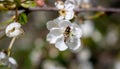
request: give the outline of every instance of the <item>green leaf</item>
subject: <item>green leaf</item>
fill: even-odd
[[[25,8],[35,7],[36,5],[34,1],[27,1],[23,3],[21,3],[21,6]]]
[[[23,13],[19,15],[19,22],[23,25],[25,25],[26,24],[28,20],[27,19],[27,15],[24,13]]]

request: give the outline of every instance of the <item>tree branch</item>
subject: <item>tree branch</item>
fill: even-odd
[[[74,11],[77,12],[92,11],[91,12],[96,11],[100,12],[98,11],[109,12],[120,12],[120,8],[91,8],[87,9],[81,8],[75,8]],[[60,10],[54,7],[46,7],[42,8],[38,7],[36,8],[29,8],[30,11],[58,11]]]

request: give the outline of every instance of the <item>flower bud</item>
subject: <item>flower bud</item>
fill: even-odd
[[[23,29],[21,28],[21,24],[17,22],[14,22],[12,23],[7,26],[5,31],[6,35],[6,36],[11,37],[17,37],[23,34]]]

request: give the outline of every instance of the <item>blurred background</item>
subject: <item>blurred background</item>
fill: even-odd
[[[83,12],[77,13],[78,18],[75,20],[81,27],[83,31],[83,35],[82,40],[81,38],[82,43],[81,47],[77,50],[75,51],[67,50],[62,52],[57,49],[56,49],[54,45],[50,44],[46,41],[46,36],[49,32],[46,27],[46,23],[49,21],[54,19],[58,17],[58,15],[59,15],[57,11],[32,11],[28,13],[28,23],[22,27],[25,31],[25,34],[16,40],[13,47],[11,56],[16,59],[17,62],[19,66],[18,65],[18,69],[120,69],[120,13],[106,12],[105,11],[103,15],[97,16],[102,12]],[[87,3],[92,4],[93,7],[99,6],[108,8],[112,7],[113,8],[120,8],[120,0],[86,0]],[[5,12],[6,11],[0,11],[0,22],[3,22],[9,19],[14,13],[13,11],[9,11]],[[7,49],[8,46],[11,40],[11,38],[7,38],[6,36],[0,39],[0,50]],[[49,6],[53,6],[54,8],[54,4],[55,0],[45,0],[46,5]],[[0,24],[0,36],[3,36],[4,34],[4,30],[3,28],[7,25],[2,24],[1,26]],[[90,16],[90,17],[93,16],[93,18],[89,19],[86,18]]]

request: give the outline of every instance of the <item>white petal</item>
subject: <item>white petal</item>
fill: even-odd
[[[66,0],[65,3],[66,4],[70,3],[74,5],[76,4],[76,0]]]
[[[10,24],[6,27],[5,33],[7,33],[14,28],[20,28],[21,26],[21,24],[17,22],[14,22]]]
[[[8,60],[11,64],[16,65],[17,65],[17,64],[16,60],[11,57],[10,56]]]
[[[55,29],[51,30],[49,34],[47,36],[47,41],[48,41],[52,44],[54,44],[58,38],[60,38],[62,34],[61,29]]]
[[[70,20],[74,18],[74,11],[67,11],[66,14],[65,18],[66,20]]]
[[[0,64],[3,65],[8,65],[8,57],[4,52],[0,52]]]
[[[71,25],[71,22],[70,21],[62,20],[64,21],[60,21],[59,26],[60,27],[66,28],[67,27]]]
[[[11,57],[10,56],[8,60],[9,62],[9,67],[11,67],[11,69],[16,69],[17,68],[17,64],[16,60]]]
[[[78,25],[74,23],[73,22],[72,27],[73,25],[72,32],[74,36],[75,37],[79,38],[82,37],[82,31],[79,25]]]
[[[59,16],[58,18],[59,20],[63,20],[64,18],[64,16]]]
[[[90,3],[90,0],[83,0],[83,3]]]
[[[58,2],[55,2],[55,6],[59,9],[63,9],[64,8],[64,4],[60,1],[56,1]]]
[[[64,37],[63,37],[61,38],[60,38],[56,41],[55,46],[57,48],[61,51],[63,51],[67,49],[68,48],[64,42]]]
[[[66,2],[65,5],[65,9],[71,11],[75,8],[75,5],[71,2]]]
[[[49,30],[55,27],[58,27],[58,19],[54,19],[56,20],[50,21],[47,22],[47,26],[48,30]]]
[[[60,20],[57,18],[53,20],[55,22],[53,23],[57,23],[60,24],[58,23],[62,20]]]
[[[23,34],[23,30],[21,29],[16,29],[12,32],[10,32],[6,34],[8,37],[17,37]]]
[[[6,54],[2,52],[0,52],[0,60],[6,58]]]
[[[68,38],[66,42],[66,45],[70,48],[68,49],[75,50],[79,48],[81,44],[80,39],[76,38],[72,37],[74,38]]]

